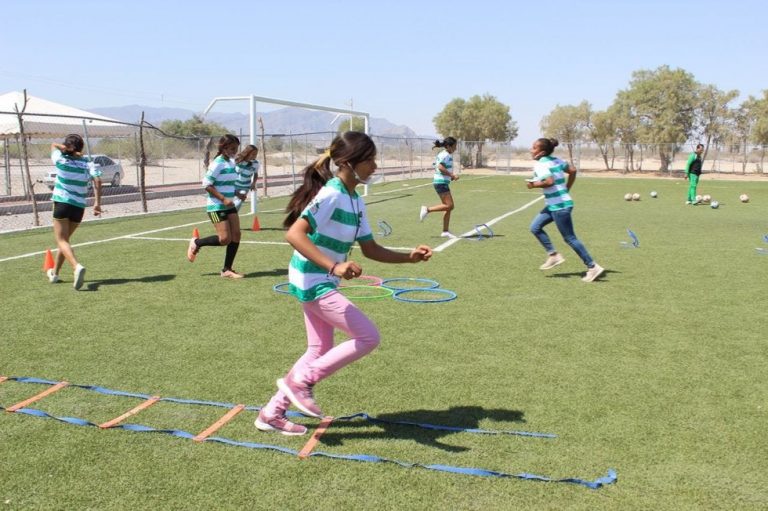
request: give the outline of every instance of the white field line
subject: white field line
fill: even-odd
[[[200,221],[177,225],[158,229],[99,240],[74,244],[71,246],[75,248],[121,240],[134,238],[139,240],[143,236],[181,228],[204,224],[208,222],[206,219]],[[37,256],[45,254],[44,250],[4,258],[0,259],[0,263],[20,259]],[[383,192],[377,192],[371,195],[381,195],[391,193],[400,193],[404,189],[396,189]],[[431,186],[431,182],[423,184],[408,187],[405,189],[411,189],[420,187]],[[265,213],[282,212],[283,208],[267,210],[261,211]],[[472,181],[482,179],[494,176],[473,176]],[[406,250],[412,250],[412,247],[386,247],[388,248]],[[449,246],[453,243],[447,242],[434,250],[441,251],[443,246]],[[254,243],[273,244],[280,244],[280,242],[256,242]],[[58,252],[58,248],[52,248],[51,253]],[[240,216],[248,216],[252,213],[248,213]],[[134,217],[140,215],[131,215]],[[505,218],[503,216],[498,219]],[[488,223],[489,226],[493,224]],[[528,206],[524,206],[523,209]]]
[[[508,212],[489,221],[484,223],[489,227],[510,216],[522,211],[535,204],[543,199],[543,195],[541,195],[517,209]],[[472,230],[462,234],[458,237],[452,238],[433,249],[433,252],[440,252],[460,241],[466,236],[473,234],[476,231]]]

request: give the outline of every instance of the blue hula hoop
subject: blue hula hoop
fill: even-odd
[[[285,283],[280,283],[273,286],[273,291],[283,294],[291,294],[290,292],[286,290],[290,284],[289,282],[283,282]]]
[[[397,291],[392,295],[395,300],[412,303],[438,303],[451,301],[457,298],[457,293],[451,290],[436,288],[418,288],[414,289],[402,289]],[[445,297],[432,299],[418,299],[403,297],[404,294],[418,291],[428,291],[432,293],[436,293],[446,295]]]
[[[434,289],[439,287],[439,283],[435,280],[422,278],[391,278],[389,279],[385,279],[380,285],[395,291],[406,290],[415,290]],[[408,287],[401,287],[389,284],[392,282],[411,282],[428,284],[426,286]]]
[[[486,238],[491,238],[495,235],[494,234],[490,227],[486,224],[478,224],[475,226],[475,230],[477,234],[477,238],[480,240]],[[487,235],[484,235],[481,228],[483,228],[487,231]]]

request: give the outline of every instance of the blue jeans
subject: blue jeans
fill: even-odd
[[[554,221],[565,242],[574,250],[588,268],[592,268],[595,264],[583,243],[575,236],[571,214],[573,208],[568,208],[552,211],[545,207],[534,219],[531,224],[530,230],[550,255],[556,252],[556,251],[548,235],[543,229],[545,226]]]

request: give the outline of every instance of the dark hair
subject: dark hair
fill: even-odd
[[[214,159],[222,154],[225,147],[235,144],[239,146],[240,142],[239,138],[234,135],[226,134],[221,136],[218,142],[217,147],[218,149]],[[207,169],[210,162],[210,146],[213,139],[210,140],[207,146],[204,158],[204,164]]]
[[[552,153],[559,144],[558,140],[553,138],[540,138],[536,140],[536,142],[540,149],[545,152],[545,156],[551,155]]]
[[[64,145],[66,149],[65,153],[69,154],[78,152],[82,152],[84,145],[83,139],[80,135],[76,134],[70,134],[65,137],[63,145]]]
[[[246,155],[252,151],[256,151],[258,154],[258,147],[252,144],[250,144],[246,146],[236,155],[235,160],[236,163],[241,163],[244,159]]]
[[[457,140],[453,137],[450,136],[445,138],[442,142],[440,140],[436,140],[434,143],[433,149],[439,147],[456,146],[457,142]]]
[[[697,143],[696,149],[700,149],[699,148],[703,149],[704,147],[704,145],[700,143],[698,145]]]
[[[286,209],[287,215],[282,225],[288,228],[298,219],[304,209],[320,190],[333,176],[330,165],[332,160],[337,166],[347,164],[354,168],[358,163],[375,158],[376,154],[376,147],[370,136],[361,132],[349,131],[336,136],[333,140],[328,150],[316,160],[305,167],[302,172],[304,177],[302,185],[293,193]]]

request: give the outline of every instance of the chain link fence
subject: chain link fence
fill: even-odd
[[[52,142],[61,143],[66,134],[77,133],[88,138],[91,153],[103,168],[102,204],[134,203],[133,212],[153,212],[205,204],[201,182],[206,170],[203,164],[206,148],[215,154],[217,137],[179,137],[169,135],[148,123],[109,123],[91,118],[51,119],[39,114],[18,114],[14,112],[0,112],[17,116],[21,119],[20,128],[12,133],[2,133],[0,164],[0,215],[17,215],[51,210],[50,200],[56,170],[50,158]],[[692,148],[668,144],[646,145],[603,145],[581,143],[561,145],[556,154],[573,162],[581,171],[594,172],[644,173],[651,175],[681,175]],[[289,195],[302,181],[301,171],[328,147],[336,132],[286,134],[262,134],[255,138],[262,167],[257,184],[258,193],[262,196]],[[371,135],[377,146],[378,181],[382,182],[428,177],[433,174],[434,139]],[[528,148],[507,143],[460,141],[458,151],[454,156],[456,168],[501,173],[529,172],[532,166]],[[746,146],[728,148],[710,147],[705,154],[704,172],[763,175],[766,148]],[[249,134],[238,133],[243,144],[251,142]],[[184,198],[191,201],[177,200],[171,204],[156,199]],[[34,225],[40,225],[36,216]]]

